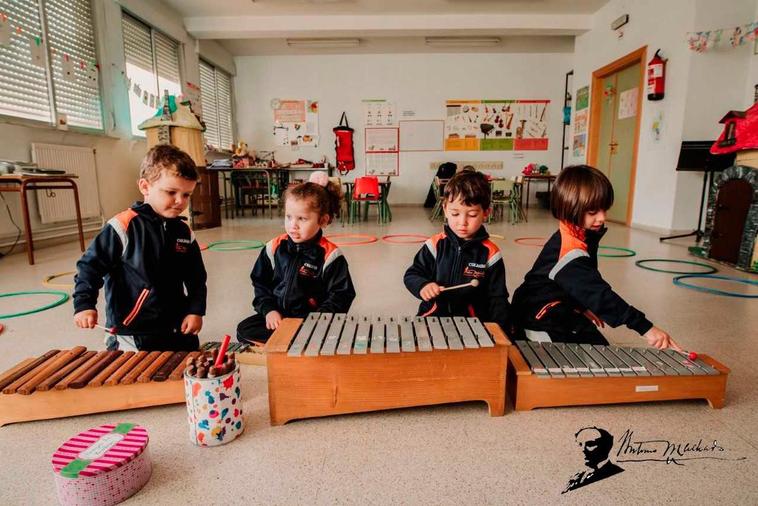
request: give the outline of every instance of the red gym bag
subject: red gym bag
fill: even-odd
[[[335,141],[336,157],[336,161],[337,169],[342,176],[355,168],[355,164],[353,144],[353,136],[354,130],[349,126],[345,111],[343,113],[339,125],[332,129],[336,137]]]

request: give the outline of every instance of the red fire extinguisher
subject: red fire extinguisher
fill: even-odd
[[[354,130],[349,126],[345,112],[343,112],[339,125],[332,129],[336,137],[335,142],[336,158],[337,168],[340,174],[344,175],[355,168],[355,163],[353,145],[353,136]]]
[[[665,68],[667,60],[664,59],[659,55],[660,49],[655,52],[654,56],[647,65],[647,96],[649,100],[654,101],[663,99],[665,91]]]

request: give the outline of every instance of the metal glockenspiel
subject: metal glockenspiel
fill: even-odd
[[[294,419],[376,410],[476,400],[486,401],[492,416],[504,415],[506,361],[510,343],[500,328],[494,323],[481,323],[477,318],[457,317],[422,317],[366,316],[325,313],[311,313],[304,319],[285,319],[269,340],[265,347],[268,372],[271,425],[278,425]]]
[[[723,407],[729,369],[705,354],[692,361],[684,355],[673,350],[563,343],[540,343],[528,341],[517,341],[511,350],[512,380],[509,386],[516,410],[527,410],[539,407],[567,406],[686,399],[706,399],[713,408]]]

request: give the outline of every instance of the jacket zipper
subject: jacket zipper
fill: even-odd
[[[285,285],[285,291],[282,304],[282,309],[286,311],[288,308],[288,298],[291,291],[294,280],[294,275],[297,270],[297,267],[300,255],[300,244],[295,245],[296,252],[294,260],[288,268],[287,273],[285,277],[286,284]]]

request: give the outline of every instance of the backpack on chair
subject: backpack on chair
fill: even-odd
[[[345,111],[342,113],[339,125],[332,129],[336,137],[335,141],[336,157],[336,163],[337,169],[342,176],[355,168],[355,164],[353,144],[353,136],[354,130],[349,126]]]

